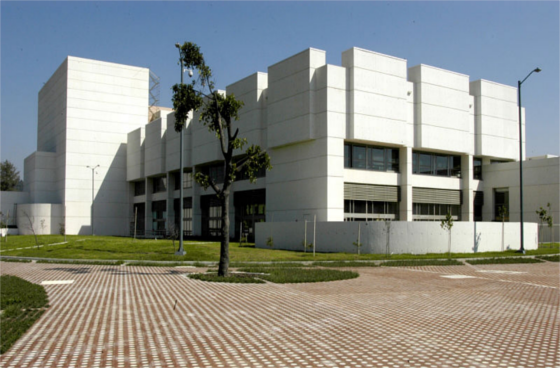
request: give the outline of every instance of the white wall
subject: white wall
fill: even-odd
[[[315,73],[316,69],[326,64],[326,55],[324,51],[310,48],[275,64],[268,67],[268,93],[267,122],[268,126],[267,135],[268,147],[277,147],[313,139],[315,91],[316,87]]]
[[[412,145],[411,136],[407,131],[409,128],[408,120],[411,106],[408,102],[408,97],[412,90],[407,80],[406,60],[358,48],[352,48],[342,53],[342,66],[348,68],[349,78],[348,82],[349,96],[349,104],[348,108],[349,120],[346,138],[374,142],[382,142],[386,144]]]
[[[474,137],[470,131],[471,121],[470,109],[474,109],[471,103],[471,99],[469,95],[469,76],[425,65],[419,65],[408,69],[408,79],[414,83],[414,96],[416,136],[416,149],[438,150],[470,154],[474,154]]]
[[[62,199],[60,192],[61,187],[63,188],[63,181],[59,181],[58,175],[61,169],[57,166],[59,162],[58,157],[65,157],[62,155],[58,155],[54,152],[36,151],[24,159],[24,191],[28,192],[30,197],[29,200],[32,203],[60,203]],[[64,172],[63,167],[61,172]]]
[[[470,83],[470,94],[474,96],[475,102],[476,140],[476,155],[480,155],[503,159],[519,160],[519,130],[517,96],[517,88],[485,80],[478,80]],[[524,109],[522,113],[523,125],[523,145],[525,145],[525,135],[524,128],[525,124]]]
[[[86,166],[101,166],[96,170],[94,191],[95,203],[95,234],[124,235],[128,233],[128,188],[126,167],[127,155],[126,145],[128,132],[144,126],[148,120],[149,69],[72,57],[68,57],[67,137],[66,150],[65,199],[67,218],[67,231],[71,234],[91,234],[92,174]]]
[[[145,177],[144,171],[145,161],[145,128],[139,128],[128,133],[127,140],[127,181],[137,180]]]
[[[395,254],[410,253],[415,254],[438,253],[448,253],[448,233],[436,222],[407,222],[403,221],[387,222],[318,222],[316,230],[316,252],[338,252],[357,253],[357,248],[353,243],[357,241],[359,228],[360,230],[361,253],[384,254],[388,251]],[[458,253],[473,253],[493,251],[500,251],[502,247],[502,224],[498,223],[476,222],[455,222],[451,232],[451,252]],[[305,234],[305,225],[303,221],[291,222],[257,223],[256,228],[256,248],[269,248],[266,244],[268,238],[272,236],[274,243],[274,249],[297,250],[303,250],[303,242]],[[506,223],[504,227],[504,249],[520,249],[519,223]],[[533,223],[526,223],[524,227],[525,249],[537,249],[537,225]],[[313,243],[313,221],[307,223],[307,243]]]
[[[541,207],[545,208],[550,202],[554,224],[560,224],[560,157],[547,158],[523,161],[524,222],[539,222],[538,216],[535,212]],[[509,203],[510,221],[520,221],[520,215],[519,162],[483,165],[484,198],[484,210],[483,215],[484,221],[494,220],[494,188],[509,188]],[[555,226],[555,240],[560,240],[559,228]]]
[[[60,230],[60,224],[64,222],[64,206],[57,204],[23,204],[17,206],[17,219],[19,234],[24,235],[30,235],[34,232],[36,235],[59,234]]]
[[[4,221],[7,221],[7,225],[17,225],[17,206],[24,204],[29,203],[29,192],[3,191],[0,194],[0,210],[4,217]],[[6,217],[9,216],[9,219]]]
[[[146,135],[145,142],[145,146],[144,150],[145,154],[144,160],[145,166],[144,172],[146,176],[150,176],[157,175],[163,172],[166,172],[166,166],[165,162],[166,156],[166,138],[167,122],[166,116],[156,119],[145,126]]]

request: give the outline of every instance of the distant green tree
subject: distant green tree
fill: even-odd
[[[14,191],[16,187],[20,181],[19,171],[17,171],[14,165],[10,161],[6,160],[4,162],[0,162],[0,171],[1,187],[1,191]]]
[[[229,197],[232,184],[242,173],[246,175],[252,183],[256,181],[258,171],[263,168],[272,169],[268,154],[255,144],[242,151],[247,143],[247,139],[238,137],[239,129],[234,127],[234,122],[239,118],[238,113],[244,104],[232,94],[223,95],[215,89],[212,71],[207,65],[199,47],[195,44],[187,41],[180,47],[181,59],[182,63],[185,67],[198,73],[198,79],[193,79],[190,84],[177,84],[172,87],[173,93],[172,101],[175,112],[175,131],[181,132],[186,123],[188,115],[191,110],[200,112],[199,121],[214,133],[219,143],[223,158],[224,182],[220,185],[215,182],[211,176],[198,171],[194,177],[195,181],[205,189],[209,187],[213,189],[221,203],[222,210],[221,221],[221,243],[218,276],[227,276],[229,265]]]
[[[551,230],[551,236],[553,236],[553,217],[551,214],[552,212],[550,203],[547,203],[547,209],[545,209],[541,206],[536,212],[536,213],[539,217],[540,225],[539,229],[542,230],[543,225],[546,223]],[[539,232],[539,238],[540,236],[540,231]]]

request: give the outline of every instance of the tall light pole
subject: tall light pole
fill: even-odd
[[[180,147],[179,151],[180,163],[180,172],[179,176],[180,184],[180,199],[179,210],[180,214],[179,237],[179,249],[174,255],[185,255],[186,253],[183,246],[183,209],[184,203],[183,194],[183,177],[184,173],[183,160],[183,133],[184,125],[182,125],[179,133],[180,135]],[[180,57],[180,68],[181,86],[183,83],[183,75],[184,71],[183,64],[183,55],[180,44],[176,42],[175,46],[178,48]],[[188,75],[192,76],[192,72],[190,70]]]
[[[88,168],[92,170],[92,196],[91,215],[91,224],[92,236],[94,236],[94,179],[95,169],[101,166],[99,165],[94,166],[96,167],[85,166]]]
[[[522,81],[518,81],[518,103],[519,125],[519,146],[520,184],[520,241],[520,248],[517,252],[525,254],[524,243],[524,234],[523,195],[523,171],[522,140],[522,114],[521,91],[521,86],[523,82],[528,79],[531,74],[535,72],[538,73],[542,70],[537,67],[526,76]]]

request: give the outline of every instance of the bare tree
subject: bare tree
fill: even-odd
[[[34,216],[30,216],[26,211],[23,211],[24,216],[27,218],[29,225],[28,225],[30,230],[34,236],[36,244],[37,248],[38,246],[38,239],[37,235],[35,231],[34,224],[35,220]]]

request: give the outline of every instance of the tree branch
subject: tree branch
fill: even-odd
[[[240,162],[242,161],[242,164],[236,163],[237,166],[235,171],[240,172],[243,167],[249,162],[251,158],[255,157],[259,157],[263,156],[267,153],[266,150],[264,150],[259,153],[256,153],[252,155],[248,155],[241,159]]]

